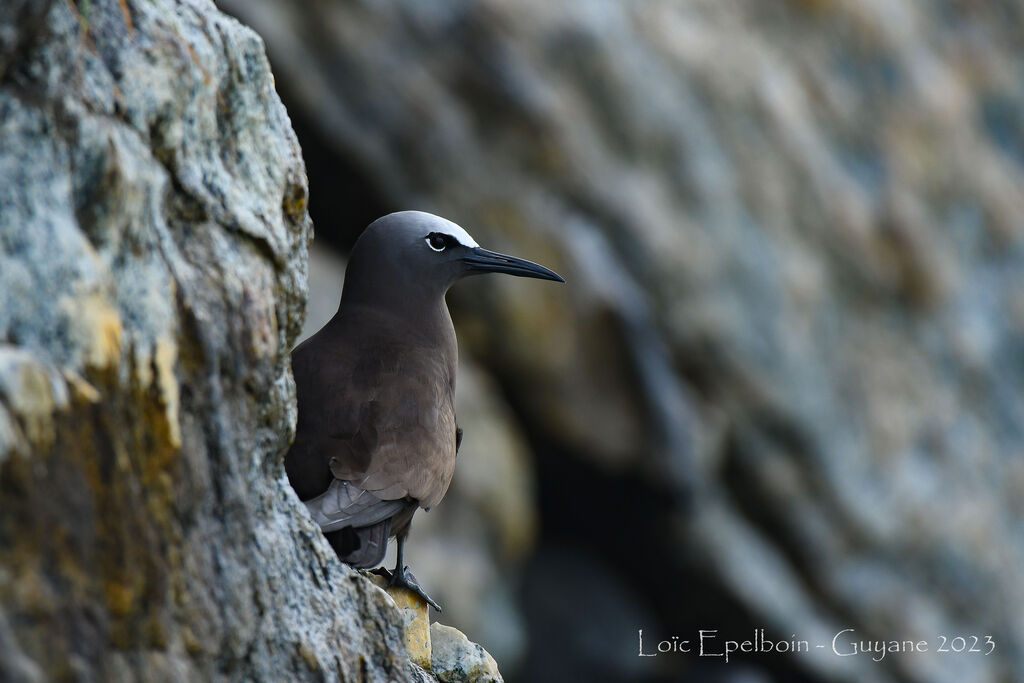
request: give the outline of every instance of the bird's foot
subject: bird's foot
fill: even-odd
[[[387,581],[389,586],[396,586],[406,588],[419,596],[439,613],[443,612],[441,606],[429,596],[419,584],[419,583],[407,566],[398,571],[391,571],[381,567],[371,570],[371,573],[384,577]]]

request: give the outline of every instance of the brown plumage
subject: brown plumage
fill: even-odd
[[[416,507],[430,508],[442,499],[453,477],[459,436],[454,403],[457,361],[456,335],[443,295],[459,278],[479,272],[497,272],[562,281],[555,273],[533,263],[483,250],[462,228],[444,219],[421,212],[402,212],[385,216],[369,226],[352,249],[339,311],[322,329],[291,352],[298,399],[298,422],[295,440],[284,462],[290,482],[343,561],[357,567],[374,567],[383,559],[388,536],[398,536],[400,556],[391,582],[409,585],[437,608],[402,565],[404,541]]]

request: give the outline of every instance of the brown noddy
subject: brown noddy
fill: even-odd
[[[532,262],[483,249],[461,226],[425,212],[405,211],[386,215],[366,227],[350,254],[338,313],[319,331],[294,349],[291,356],[298,400],[297,436],[284,460],[289,481],[343,562],[358,568],[374,567],[382,562],[390,536],[397,537],[397,560],[394,572],[378,569],[394,585],[403,585],[418,593],[439,612],[441,608],[422,590],[404,563],[404,545],[417,507],[428,509],[442,500],[452,478],[462,431],[457,425],[454,401],[458,343],[444,296],[451,285],[465,276],[491,272],[565,282],[557,273]]]

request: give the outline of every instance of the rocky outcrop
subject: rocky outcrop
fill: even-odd
[[[993,680],[1024,669],[1021,518],[1024,387],[1023,135],[1019,44],[1020,9],[1014,3],[826,2],[753,3],[649,2],[290,3],[279,0],[224,1],[263,34],[313,169],[312,205],[320,231],[344,248],[368,219],[390,208],[430,208],[468,227],[480,242],[534,257],[564,273],[570,286],[533,298],[525,283],[497,279],[466,284],[451,293],[464,349],[483,364],[536,452],[541,548],[525,568],[526,680],[553,680],[554,666],[572,660],[587,680],[638,680],[655,674],[634,656],[637,627],[667,635],[717,627],[745,635],[752,626],[819,641],[852,624],[866,640],[913,639],[992,634],[999,646],[991,656],[846,657],[759,657],[749,666],[782,679]],[[658,672],[673,677],[695,675],[691,659],[658,657]],[[459,467],[484,450],[468,424]],[[496,565],[517,576],[517,562],[479,563],[484,576]]]
[[[469,642],[464,634],[452,627],[435,622],[430,628],[432,643],[432,668],[438,674],[438,679],[444,683],[503,683],[495,660],[479,645]]]
[[[205,1],[108,2],[14,2],[0,8],[0,679],[16,681],[241,680],[425,680],[431,677],[409,661],[400,613],[384,592],[338,562],[286,482],[281,462],[295,426],[295,399],[287,356],[304,317],[308,245],[312,237],[304,163],[287,114],[277,96],[261,38]]]

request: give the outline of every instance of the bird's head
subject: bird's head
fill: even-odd
[[[519,276],[564,282],[563,278],[550,269],[527,260],[494,252],[480,247],[470,234],[460,226],[443,218],[421,211],[403,211],[386,215],[370,224],[356,242],[352,252],[345,287],[370,287],[377,290],[375,297],[382,296],[381,287],[405,295],[423,292],[443,295],[454,282],[466,276],[485,273],[503,273]]]

